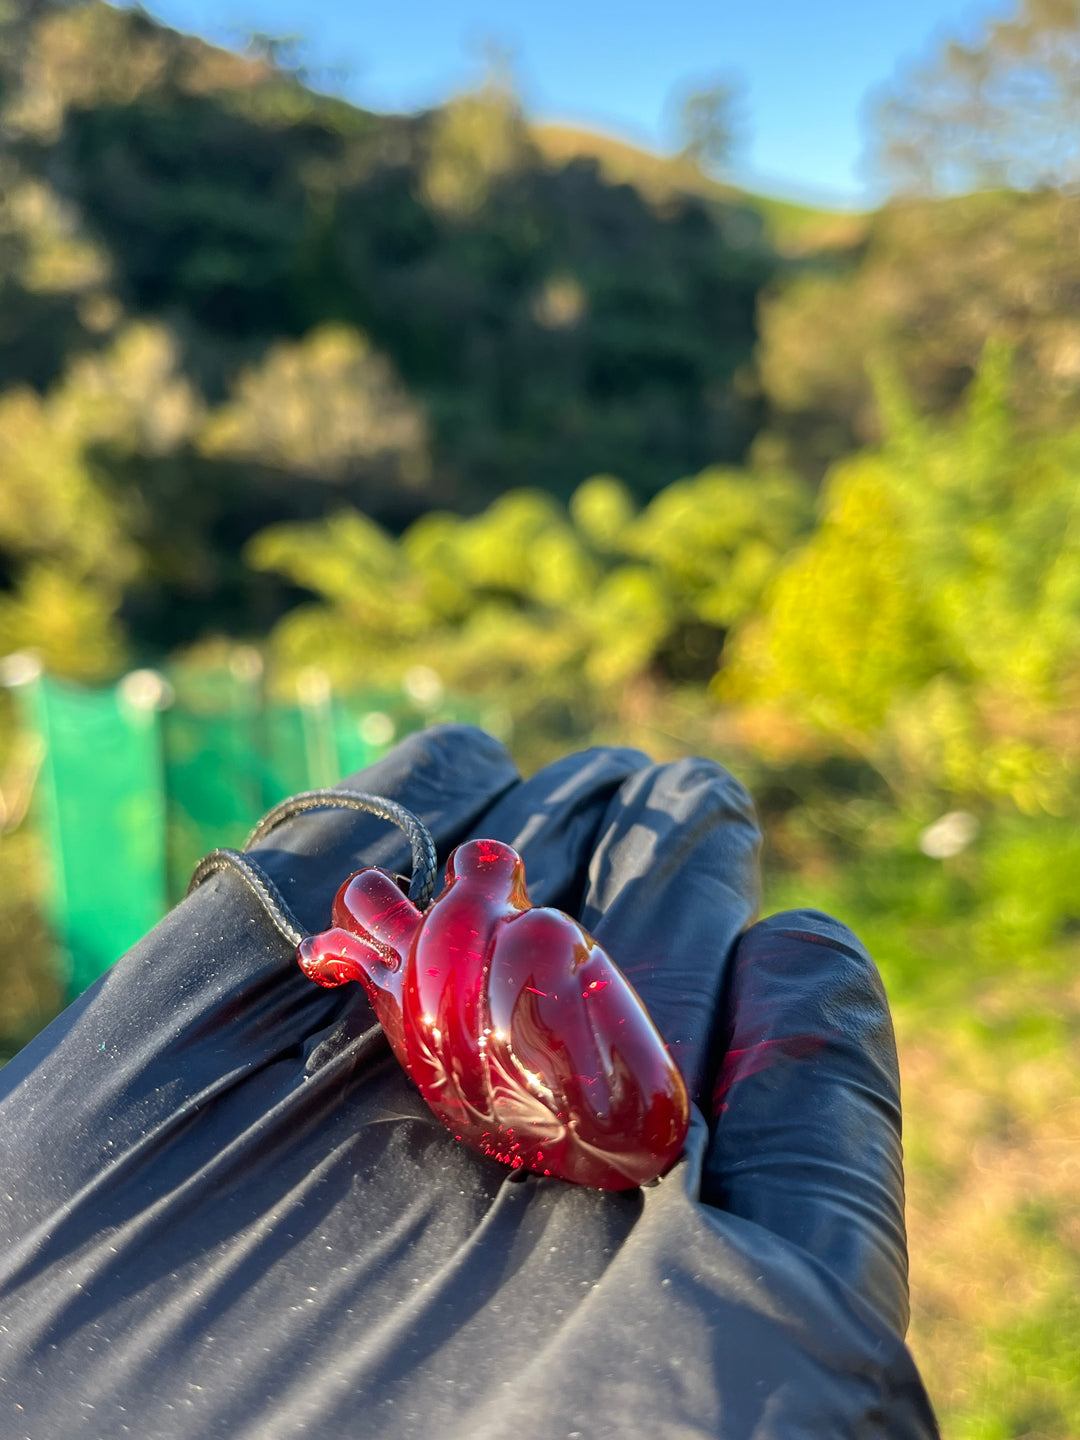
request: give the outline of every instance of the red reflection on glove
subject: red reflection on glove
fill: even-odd
[[[533,908],[526,892],[523,862],[511,847],[493,840],[472,840],[457,848],[447,864],[447,886],[424,914],[414,907],[388,873],[365,869],[347,879],[334,900],[334,928],[304,940],[299,949],[300,966],[310,978],[327,987],[357,979],[364,985],[396,1056],[440,1121],[460,1140],[508,1164],[598,1188],[627,1190],[665,1173],[683,1148],[688,1126],[688,1098],[682,1078],[635,992],[606,954],[576,922],[557,910]]]

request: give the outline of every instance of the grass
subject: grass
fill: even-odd
[[[912,1305],[911,1347],[951,1440],[1074,1440],[1080,1433],[1080,939],[1075,932],[1075,838],[1061,822],[990,822],[972,852],[945,862],[927,860],[908,839],[857,850],[822,834],[792,863],[791,816],[780,822],[767,873],[766,906],[770,910],[806,903],[831,910],[860,933],[877,959],[893,1006],[904,1090]]]

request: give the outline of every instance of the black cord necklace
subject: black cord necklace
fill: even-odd
[[[412,876],[408,891],[409,898],[419,911],[425,910],[430,903],[438,870],[436,847],[430,832],[419,818],[403,806],[384,797],[350,790],[319,789],[300,793],[271,809],[257,824],[245,841],[242,851],[226,848],[213,850],[196,867],[187,890],[189,895],[214,873],[229,871],[239,876],[255,894],[280,934],[295,948],[308,936],[275,884],[247,851],[287,820],[311,810],[333,808],[360,811],[388,820],[403,830],[409,839],[412,851]]]

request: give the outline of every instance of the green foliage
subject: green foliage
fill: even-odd
[[[1060,1279],[1039,1307],[1012,1324],[993,1326],[985,1338],[986,1354],[973,1402],[955,1417],[952,1432],[959,1440],[1011,1440],[1020,1436],[1063,1437],[1074,1434],[1080,1426],[1080,1396],[1075,1359],[1080,1342],[1080,1303],[1076,1298],[1080,1280],[1073,1257],[1060,1252],[1047,1258],[1060,1270]]]
[[[0,598],[0,649],[36,648],[54,672],[86,679],[107,674],[120,664],[126,647],[117,617],[125,586],[137,577],[142,560],[132,539],[133,515],[117,498],[95,464],[96,453],[151,455],[174,448],[200,422],[200,406],[186,381],[177,373],[177,349],[166,331],[136,324],[121,332],[108,350],[74,360],[61,382],[43,399],[30,389],[12,390],[0,397],[0,546],[13,588]]]
[[[779,560],[789,552],[793,539],[810,526],[810,493],[787,476],[710,469],[695,478],[674,483],[658,494],[637,520],[623,531],[623,546],[656,568],[668,589],[678,596],[683,615],[725,630],[753,611]]]
[[[752,370],[757,295],[776,267],[756,216],[735,197],[677,190],[659,207],[633,186],[608,180],[594,161],[556,161],[540,152],[506,81],[498,77],[419,116],[377,116],[309,91],[265,46],[260,54],[232,55],[159,26],[145,12],[89,1],[22,8],[0,21],[3,141],[0,150],[0,395],[30,385],[48,410],[77,359],[107,353],[128,324],[168,326],[173,378],[211,418],[174,428],[170,444],[83,434],[55,463],[90,465],[142,555],[121,603],[134,647],[149,654],[221,627],[250,635],[267,627],[294,597],[269,578],[254,584],[239,560],[244,543],[267,523],[307,520],[351,504],[397,532],[433,506],[475,513],[510,486],[540,487],[565,500],[585,475],[612,467],[642,501],[672,479],[717,461],[740,462],[756,423]]]
[[[0,831],[0,945],[4,957],[0,970],[0,1065],[10,1058],[54,1016],[62,1002],[62,988],[52,942],[41,916],[37,897],[41,892],[41,859],[37,839],[28,833],[6,834]]]
[[[535,161],[524,117],[512,92],[506,86],[490,80],[482,89],[453,98],[435,113],[428,137],[428,154],[424,164],[421,183],[422,194],[430,207],[448,217],[464,218],[481,211],[496,182]]]
[[[971,849],[941,863],[918,852],[916,827],[884,800],[830,791],[818,781],[802,804],[765,815],[769,840],[765,910],[805,904],[841,915],[867,945],[885,979],[897,1029],[904,1091],[908,1229],[912,1260],[913,1329],[909,1339],[946,1433],[974,1438],[1036,1436],[1041,1440],[1069,1440],[1076,1431],[1080,1390],[1074,1358],[1078,1341],[1075,1153],[1080,1140],[1076,1051],[1080,1017],[1075,981],[1077,959],[1076,822],[990,814]]]
[[[260,534],[248,549],[253,566],[279,572],[320,599],[287,615],[274,632],[273,645],[284,674],[315,662],[325,667],[339,690],[392,682],[417,665],[433,666],[455,689],[499,698],[527,726],[556,703],[577,712],[579,726],[618,710],[626,689],[666,666],[680,668],[680,678],[703,680],[710,672],[727,627],[752,610],[809,508],[798,486],[784,478],[713,470],[668,488],[640,511],[619,481],[599,476],[577,488],[567,512],[550,497],[531,490],[511,491],[473,519],[434,512],[413,523],[397,542],[364,515],[347,512],[315,525],[274,527]],[[715,638],[703,661],[685,652],[686,632],[696,626]]]
[[[914,565],[884,464],[869,456],[843,463],[831,476],[823,497],[821,523],[809,544],[784,567],[762,618],[740,637],[732,664],[719,679],[719,691],[726,699],[779,701],[796,714],[851,742],[873,735],[884,722],[895,694],[915,690],[937,671],[933,629],[911,585]]]
[[[60,195],[78,227],[104,249],[117,295],[131,310],[182,313],[207,343],[192,345],[187,358],[203,388],[216,394],[272,337],[296,336],[331,321],[359,324],[390,357],[435,423],[438,485],[461,485],[466,470],[480,500],[512,482],[550,484],[555,473],[566,495],[592,460],[578,457],[594,426],[574,425],[556,462],[551,457],[573,395],[584,392],[588,409],[601,412],[615,382],[629,403],[610,416],[594,443],[644,492],[715,453],[736,459],[750,434],[731,384],[736,367],[751,360],[754,297],[773,267],[764,246],[727,243],[728,222],[738,222],[738,205],[683,196],[659,214],[628,187],[611,185],[586,164],[550,166],[536,150],[507,86],[493,82],[413,119],[374,117],[315,95],[262,61],[226,55],[157,27],[144,16],[89,2],[47,18],[30,31],[8,106],[10,127],[25,137],[20,162]],[[572,275],[591,301],[575,324],[552,329],[534,303],[550,277]],[[646,303],[631,328],[610,312],[605,290],[663,293],[665,313]],[[629,348],[620,380],[612,371]]]
[[[52,673],[91,682],[117,672],[126,656],[125,636],[116,616],[119,596],[109,588],[95,587],[56,564],[33,563],[22,572],[17,590],[11,595],[0,598],[0,651],[4,654],[33,649]]]
[[[1033,438],[1019,427],[1006,399],[1009,354],[989,348],[962,417],[951,424],[920,422],[883,380],[882,403],[892,424],[881,452],[864,454],[838,465],[824,486],[820,528],[777,578],[762,615],[742,634],[733,663],[718,682],[724,697],[778,706],[872,759],[901,791],[917,793],[920,786],[959,796],[1010,800],[1025,812],[1058,811],[1074,797],[1079,753],[1071,722],[1080,658],[1080,498],[1075,479],[1080,458],[1080,430]]]
[[[198,442],[203,453],[266,466],[335,483],[371,474],[382,484],[416,484],[425,480],[429,466],[425,417],[415,402],[404,392],[390,365],[359,332],[342,325],[320,327],[295,343],[284,343],[271,350],[261,364],[240,373],[231,399],[211,416]]]
[[[1032,429],[1059,429],[1080,420],[1080,264],[1075,238],[1080,221],[1080,200],[1075,193],[996,191],[935,201],[894,201],[873,216],[857,244],[803,264],[769,295],[762,309],[761,379],[768,400],[770,437],[787,461],[815,479],[841,455],[881,440],[883,428],[873,382],[874,357],[885,357],[903,378],[920,411],[947,416],[958,409],[988,340],[1004,340],[1015,349],[1011,393],[1020,420]]]
[[[269,351],[262,364],[241,372],[232,397],[210,412],[182,371],[181,350],[175,335],[162,326],[135,323],[117,330],[107,348],[78,356],[44,398],[25,386],[0,394],[0,555],[11,589],[0,597],[0,643],[8,649],[36,647],[54,672],[88,679],[107,674],[123,662],[127,648],[119,615],[159,652],[171,643],[169,598],[210,613],[219,627],[249,608],[253,577],[227,565],[229,532],[246,509],[257,504],[260,520],[321,511],[332,500],[392,487],[407,496],[423,486],[429,470],[426,420],[389,365],[361,334],[345,326],[325,327]],[[285,606],[272,595],[270,620]],[[241,518],[239,542],[247,538]]]

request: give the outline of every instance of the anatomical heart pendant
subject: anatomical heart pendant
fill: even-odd
[[[472,840],[455,849],[447,865],[445,888],[425,912],[415,906],[391,875],[375,867],[356,872],[340,888],[333,904],[333,928],[302,940],[298,956],[305,975],[325,986],[357,980],[364,986],[396,1056],[438,1119],[460,1140],[508,1165],[598,1188],[618,1190],[639,1186],[668,1170],[684,1147],[690,1113],[683,1079],[638,997],[614,963],[576,921],[554,909],[533,907],[527,895],[523,862],[510,846],[491,840]]]

